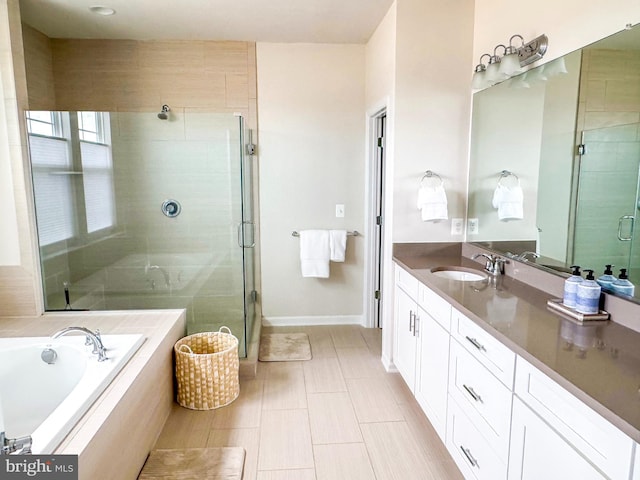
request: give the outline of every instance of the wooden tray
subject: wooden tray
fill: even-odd
[[[585,314],[577,311],[573,308],[567,306],[562,303],[562,299],[551,299],[547,301],[548,308],[561,313],[581,323],[604,322],[610,320],[610,314],[604,310],[600,310],[598,314]]]

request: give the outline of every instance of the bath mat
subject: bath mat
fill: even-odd
[[[245,451],[243,447],[219,447],[215,448],[158,449],[151,451],[138,480],[184,480],[188,479],[217,480],[242,480]]]
[[[270,334],[263,334],[260,341],[259,360],[264,362],[291,361],[309,360],[312,358],[308,335],[304,333],[274,333]]]

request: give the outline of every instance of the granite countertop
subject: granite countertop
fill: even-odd
[[[482,265],[465,257],[445,251],[422,255],[394,253],[394,261],[511,349],[542,371],[635,440],[640,443],[640,333],[611,321],[594,325],[582,325],[564,318],[548,309],[546,303],[551,295],[507,276],[501,276],[493,286],[488,281],[466,282],[445,279],[432,274],[430,269],[439,266],[459,266],[482,270]]]

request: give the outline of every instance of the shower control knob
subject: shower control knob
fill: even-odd
[[[179,215],[181,211],[181,207],[180,203],[176,200],[172,199],[168,199],[163,202],[161,209],[164,215],[171,218]]]

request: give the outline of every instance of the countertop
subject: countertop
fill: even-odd
[[[611,321],[596,325],[580,325],[564,318],[548,309],[546,303],[551,295],[505,275],[492,285],[486,281],[466,282],[445,279],[432,274],[430,269],[439,266],[460,266],[482,270],[482,265],[461,255],[452,255],[444,251],[421,255],[394,253],[394,261],[422,283],[447,300],[456,308],[515,352],[550,377],[636,441],[640,443],[640,333]]]

